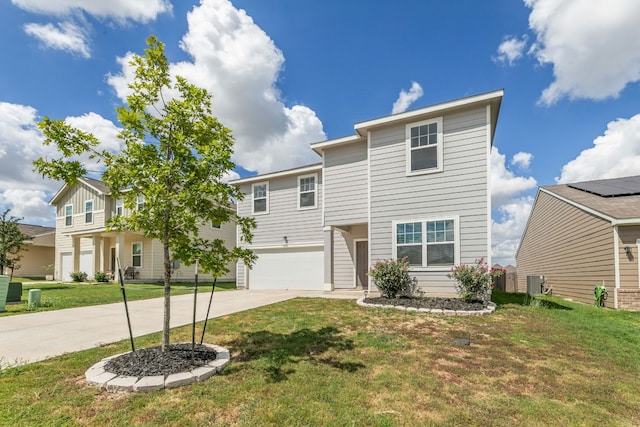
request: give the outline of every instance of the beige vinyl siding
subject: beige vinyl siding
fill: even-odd
[[[553,295],[587,303],[593,303],[593,291],[596,284],[603,281],[612,290],[615,285],[613,238],[613,228],[609,222],[575,207],[543,191],[539,191],[517,255],[518,285],[519,291],[526,292],[526,279],[528,275],[543,275],[547,277],[548,285],[552,287]]]
[[[17,277],[43,277],[46,275],[53,273],[49,271],[45,271],[42,267],[50,264],[54,264],[55,258],[55,250],[53,247],[43,246],[36,246],[29,244],[25,245],[26,250],[21,251],[19,255],[23,256],[19,262],[20,268],[13,271],[13,275]]]
[[[633,226],[619,226],[618,230],[619,240],[619,255],[620,277],[620,288],[627,289],[640,289],[639,274],[639,255],[637,240],[640,239],[640,226],[635,225]],[[624,247],[629,247],[631,251],[630,257],[625,251]]]
[[[324,176],[325,200],[324,205],[325,225],[341,225],[353,223],[362,223],[368,221],[368,207],[367,158],[367,140],[326,149],[324,153]]]
[[[105,197],[91,187],[79,181],[69,189],[65,193],[56,204],[56,213],[57,219],[61,218],[62,222],[57,221],[56,228],[61,227],[62,232],[89,230],[104,227],[105,223]],[[93,221],[90,223],[85,223],[85,202],[89,200],[93,200]],[[70,204],[73,206],[73,221],[72,226],[65,226],[65,206]]]
[[[252,215],[252,203],[251,184],[242,184],[240,188],[245,196],[243,201],[238,203],[238,212],[240,216],[247,217],[254,216],[256,224],[252,246],[285,246],[284,237],[287,236],[288,245],[322,244],[323,240],[322,221],[322,174],[318,171],[316,187],[317,208],[298,210],[298,175],[294,174],[269,180],[268,214]],[[308,175],[307,172],[299,175]]]
[[[487,257],[488,239],[488,153],[487,116],[485,108],[473,108],[443,116],[443,156],[444,168],[443,172],[412,176],[406,176],[406,149],[404,124],[372,131],[370,141],[371,209],[371,239],[370,243],[371,261],[393,257],[392,221],[402,221],[459,218],[459,242],[460,262],[469,263],[480,257]],[[417,278],[420,285],[429,293],[454,294],[453,280],[446,278],[448,270],[435,272],[414,271],[410,274]]]

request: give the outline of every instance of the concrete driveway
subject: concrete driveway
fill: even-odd
[[[18,315],[0,318],[0,367],[27,364],[71,352],[83,350],[129,338],[124,306],[122,303],[110,304]],[[363,292],[333,292],[329,293],[306,291],[272,290],[237,290],[215,292],[209,318],[214,318],[299,297],[360,298]],[[163,308],[163,298],[128,302],[133,334],[137,337],[162,330]],[[171,297],[171,328],[190,324],[192,320],[193,295],[180,295]],[[204,320],[210,293],[198,293],[196,316],[198,321]]]

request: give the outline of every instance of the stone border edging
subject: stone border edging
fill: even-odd
[[[487,307],[482,310],[452,310],[432,308],[420,308],[391,305],[377,304],[370,304],[363,302],[366,297],[362,297],[357,300],[357,304],[364,307],[389,308],[400,310],[421,312],[437,314],[448,316],[479,316],[491,314],[495,311],[497,306],[494,302],[489,302]]]
[[[215,374],[222,371],[230,361],[230,352],[225,348],[220,346],[209,344],[201,344],[216,351],[216,359],[203,366],[197,367],[192,370],[168,375],[148,376],[139,377],[118,375],[114,373],[106,371],[104,367],[108,361],[119,356],[126,353],[117,354],[103,359],[89,368],[85,373],[85,377],[88,384],[92,386],[96,386],[109,392],[146,392],[176,387],[206,380]]]

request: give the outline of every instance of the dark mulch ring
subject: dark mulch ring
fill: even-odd
[[[168,345],[166,352],[162,352],[161,347],[146,348],[123,354],[108,361],[105,365],[104,369],[108,372],[124,376],[132,376],[136,377],[166,375],[188,371],[196,367],[202,366],[216,359],[216,351],[204,345],[196,344],[192,362],[192,347],[190,343]]]
[[[402,296],[395,298],[373,297],[364,298],[364,302],[368,304],[377,304],[398,306],[433,309],[442,309],[460,311],[477,311],[485,309],[488,305],[488,301],[474,300],[471,302],[465,302],[459,298],[429,297],[413,297]]]

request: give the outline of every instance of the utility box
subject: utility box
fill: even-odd
[[[28,307],[31,308],[36,308],[40,307],[41,303],[41,290],[39,289],[30,289],[28,295]]]
[[[527,294],[532,295],[542,295],[544,292],[544,286],[546,283],[546,277],[541,275],[527,275]]]

